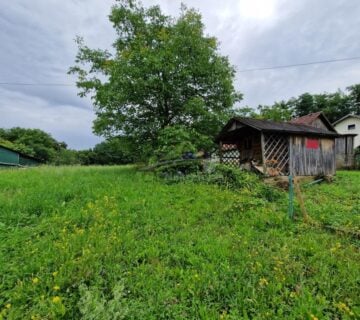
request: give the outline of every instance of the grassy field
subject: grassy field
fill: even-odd
[[[287,219],[286,192],[273,203],[247,187],[237,191],[225,190],[213,185],[194,184],[189,182],[167,185],[151,175],[137,172],[132,167],[46,168],[0,171],[0,319],[313,319],[354,319],[360,317],[360,256],[358,240]],[[360,172],[340,172],[335,183],[308,187],[304,193],[306,205],[312,218],[326,223],[358,230],[360,205]]]

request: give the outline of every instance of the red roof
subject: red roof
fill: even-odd
[[[305,125],[313,126],[313,122],[317,119],[320,118],[325,126],[326,126],[328,130],[335,132],[336,132],[335,128],[333,126],[330,122],[326,117],[323,112],[320,111],[320,112],[311,113],[307,115],[297,118],[290,120],[290,123],[294,124],[298,124]]]
[[[317,112],[315,113],[311,113],[307,115],[297,118],[292,119],[290,122],[290,123],[299,124],[310,125],[323,113],[321,112]]]

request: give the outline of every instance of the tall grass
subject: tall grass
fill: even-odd
[[[0,319],[258,319],[352,319],[360,316],[359,295],[360,254],[357,244],[351,239],[289,221],[286,216],[286,195],[272,202],[263,197],[254,196],[263,186],[258,182],[235,192],[215,186],[189,182],[167,185],[152,175],[137,172],[131,167],[45,168],[0,172]],[[339,179],[347,179],[347,186],[358,180],[350,174],[342,173]],[[326,197],[327,190],[316,186],[318,196]],[[344,201],[345,215],[347,206]]]

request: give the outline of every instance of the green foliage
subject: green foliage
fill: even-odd
[[[213,164],[209,163],[205,164],[200,162],[197,167],[192,167],[193,170],[187,170],[184,175],[179,176],[178,171],[174,171],[172,175],[170,174],[164,176],[168,182],[178,182],[187,181],[197,183],[213,184],[234,191],[239,191],[248,190],[254,197],[258,197],[270,201],[280,200],[281,196],[281,192],[263,183],[259,177],[256,174],[234,168],[220,164]]]
[[[121,284],[116,284],[112,291],[112,295],[111,300],[107,300],[102,296],[102,292],[96,287],[89,288],[85,285],[80,285],[79,287],[80,299],[78,304],[81,315],[81,320],[118,320],[125,319],[127,312],[126,305],[124,299],[124,285],[120,283]]]
[[[360,232],[360,200],[359,196],[360,192],[360,172],[345,171],[338,174],[334,183],[324,183],[303,188],[305,196],[305,203],[308,209],[310,215],[325,224],[340,227],[345,227],[357,232]]]
[[[234,109],[233,113],[233,117],[237,117],[244,118],[248,117],[249,118],[254,118],[258,117],[258,115],[254,109],[248,106],[245,106],[245,107]]]
[[[169,126],[160,131],[159,136],[157,142],[158,147],[154,152],[155,159],[152,159],[157,161],[166,160],[177,159],[181,158],[184,154],[189,152],[194,153],[200,150],[210,150],[214,148],[214,144],[208,136],[202,135],[192,129],[189,129],[184,126]]]
[[[358,242],[352,239],[288,219],[286,194],[272,203],[252,193],[251,185],[259,186],[254,177],[243,178],[245,187],[234,191],[214,185],[188,182],[167,185],[151,174],[140,173],[128,166],[118,167],[45,167],[19,171],[7,170],[1,172],[0,187],[0,314],[3,319],[86,319],[115,316],[126,319],[316,319],[356,319],[360,317],[360,310],[358,282],[360,271]],[[356,212],[349,212],[358,202],[359,185],[359,172],[339,172],[336,184],[320,185],[306,192],[306,204],[313,218],[318,218],[321,211],[312,211],[319,206],[323,206],[323,212],[336,205],[337,215],[352,218],[357,224]]]
[[[288,102],[282,101],[280,102],[275,102],[274,105],[270,106],[265,106],[259,105],[258,109],[259,109],[260,114],[259,115],[260,118],[270,119],[276,121],[288,121],[293,117],[293,113],[294,111],[292,105]]]
[[[130,142],[124,137],[116,137],[114,138],[110,138],[105,141],[98,144],[93,148],[91,157],[93,158],[90,161],[94,164],[101,164],[105,165],[106,164],[110,165],[119,164],[125,164],[134,162],[135,158],[133,157],[135,156],[132,152],[131,142]]]
[[[78,151],[74,150],[61,148],[56,154],[53,160],[52,159],[52,164],[57,165],[76,165],[81,164],[81,160],[80,162]]]
[[[347,87],[347,92],[348,90],[349,94],[351,105],[352,112],[355,114],[360,115],[360,84],[357,84]]]
[[[348,114],[356,114],[360,115],[360,84],[357,84],[346,88],[346,92],[339,90],[334,93],[329,93],[315,94],[305,93],[296,98],[292,98],[287,101],[276,102],[270,106],[258,105],[258,112],[248,107],[242,108],[236,112],[242,116],[257,118],[262,118],[277,121],[287,121],[294,117],[300,117],[312,113],[322,111],[330,121],[332,123]]]
[[[189,179],[187,176],[191,174],[197,174],[203,170],[202,160],[197,159],[179,159],[179,160],[164,162],[157,166],[154,170],[155,174],[160,177],[165,179],[166,183],[176,183],[185,179],[183,178]]]
[[[9,129],[0,129],[0,138],[8,141],[11,143],[15,150],[20,151],[33,156],[37,158],[46,162],[52,162],[55,158],[57,153],[62,149],[66,149],[67,145],[63,142],[59,142],[54,139],[51,135],[39,129],[28,129],[17,127]]]
[[[3,146],[11,149],[17,151],[21,152],[28,155],[33,156],[34,154],[34,150],[22,144],[16,144],[4,139],[1,137],[0,138],[0,146]],[[2,133],[3,133],[3,129],[0,129],[0,136],[3,136]]]
[[[147,158],[156,144],[159,132],[168,126],[181,125],[194,130],[200,134],[214,137],[229,117],[233,104],[241,99],[241,95],[235,91],[233,84],[235,73],[227,58],[220,55],[218,48],[219,44],[215,38],[204,35],[204,27],[200,14],[196,11],[182,6],[180,16],[176,18],[165,15],[157,5],[145,9],[139,1],[120,0],[113,7],[109,18],[117,34],[114,44],[115,53],[111,54],[107,51],[90,49],[78,38],[79,51],[76,60],[77,65],[68,71],[78,75],[78,86],[82,96],[92,94],[97,116],[94,126],[95,132],[106,137],[122,134],[133,139],[134,147],[138,147],[138,153]]]
[[[296,99],[292,101],[296,116],[302,116],[307,114],[313,112],[323,111],[325,115],[326,115],[330,122],[333,122],[348,114],[354,112],[352,103],[351,105],[350,97],[343,92],[339,90],[334,93],[329,93],[317,94],[313,95],[306,93],[300,96]]]

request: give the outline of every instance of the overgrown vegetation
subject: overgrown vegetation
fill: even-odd
[[[0,314],[2,319],[284,319],[354,319],[360,317],[359,285],[360,263],[359,244],[356,240],[297,222],[291,222],[287,217],[287,201],[285,192],[274,198],[261,197],[264,186],[255,176],[242,174],[234,179],[232,172],[219,171],[232,184],[230,189],[211,184],[186,180],[175,184],[166,184],[154,175],[137,172],[132,167],[52,168],[1,171],[0,188]],[[329,223],[346,224],[351,220],[354,228],[358,228],[359,172],[340,172],[334,184],[314,186],[305,192],[306,204],[312,217],[320,220],[325,213]],[[334,212],[339,216],[343,213],[344,219],[330,220]]]

